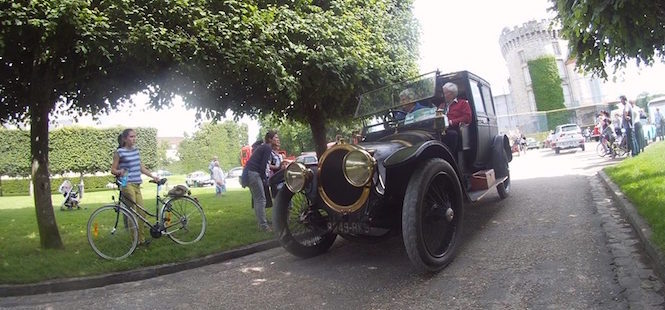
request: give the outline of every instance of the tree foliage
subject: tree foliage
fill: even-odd
[[[180,94],[187,106],[218,119],[228,108],[239,114],[256,115],[277,112],[293,119],[309,123],[319,152],[325,149],[325,128],[327,120],[349,115],[358,93],[414,74],[418,35],[416,24],[411,12],[412,0],[291,0],[192,0],[186,1],[152,0],[99,1],[85,0],[0,0],[0,122],[30,122],[32,179],[35,184],[35,204],[42,247],[58,248],[62,246],[53,214],[49,178],[48,126],[49,114],[59,104],[66,113],[90,113],[97,115],[113,109],[139,91],[148,92],[151,106],[159,108],[169,104],[172,97]]]
[[[584,70],[605,78],[607,77],[606,64],[613,63],[614,71],[625,66],[629,60],[634,59],[637,64],[651,65],[655,59],[665,60],[665,2],[653,0],[637,1],[613,0],[609,1],[599,0],[582,1],[570,0],[551,0],[553,4],[553,9],[557,14],[556,19],[562,26],[561,33],[563,37],[569,41],[571,56],[577,59],[577,65]]]
[[[238,124],[229,120],[221,123],[206,123],[196,132],[190,137],[186,137],[180,144],[178,150],[183,169],[188,172],[192,172],[196,170],[207,171],[212,157],[216,155],[223,170],[227,171],[231,168],[236,167],[240,165],[240,148],[248,142],[247,124]]]
[[[306,124],[273,115],[264,116],[260,119],[261,127],[277,130],[279,135],[282,149],[286,151],[288,155],[299,155],[303,152],[311,152],[316,150],[316,146],[314,140],[310,127]],[[362,127],[360,121],[347,120],[329,121],[326,131],[326,142],[335,142],[337,137],[344,138],[347,142],[352,141],[354,132],[358,133]]]

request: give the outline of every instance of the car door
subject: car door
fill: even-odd
[[[477,145],[476,156],[474,166],[479,167],[485,167],[489,160],[488,156],[491,145],[490,135],[492,123],[492,119],[488,114],[483,98],[482,89],[482,83],[470,77],[469,83],[475,109],[475,115],[477,127],[477,143],[474,143]],[[496,117],[493,117],[494,125],[496,128]]]

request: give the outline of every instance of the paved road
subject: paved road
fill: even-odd
[[[451,265],[436,275],[422,276],[414,274],[399,238],[373,245],[355,244],[340,240],[326,254],[307,260],[297,259],[279,248],[218,264],[147,280],[73,292],[7,298],[0,300],[0,307],[59,309],[93,308],[264,309],[528,309],[663,309],[663,283],[653,274],[636,238],[615,207],[595,174],[598,169],[613,162],[597,157],[590,145],[586,152],[572,151],[556,155],[549,151],[533,151],[515,158],[511,166],[513,184],[511,196],[502,202],[494,192],[482,202],[468,206],[465,222],[464,241],[457,258]]]

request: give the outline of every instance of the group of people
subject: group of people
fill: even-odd
[[[636,105],[634,100],[627,100],[626,96],[621,95],[618,110],[620,112],[613,115],[606,111],[601,111],[598,116],[599,126],[603,143],[608,151],[607,142],[612,143],[616,141],[619,143],[625,143],[627,148],[632,156],[637,156],[646,146],[642,124],[640,120],[641,109]],[[661,125],[663,119],[658,108],[656,111],[656,120],[657,126]]]
[[[449,125],[443,138],[443,142],[448,146],[452,154],[457,154],[459,148],[461,132],[460,127],[471,123],[472,117],[471,109],[468,100],[458,97],[459,92],[457,84],[451,82],[447,82],[442,87],[443,97],[443,101],[437,108],[442,109],[448,117]],[[415,100],[415,94],[411,88],[408,88],[399,93],[400,103],[405,114],[412,113],[420,109],[428,107],[428,105]]]
[[[266,189],[268,186],[268,179],[275,173],[284,168],[283,160],[278,152],[280,145],[280,141],[277,132],[273,130],[270,130],[265,134],[263,142],[258,141],[254,144],[252,153],[243,170],[241,178],[241,184],[245,187],[249,187],[251,193],[253,204],[253,208],[256,216],[259,229],[266,232],[272,232],[272,229],[266,217],[266,211],[267,199],[271,199]]]

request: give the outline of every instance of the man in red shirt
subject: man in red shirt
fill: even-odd
[[[443,141],[449,148],[456,159],[457,156],[460,132],[460,124],[471,124],[472,114],[468,100],[457,98],[458,92],[457,84],[450,82],[444,84],[442,88],[444,97],[444,101],[439,108],[443,109],[446,111],[449,122],[449,126],[446,131]]]

